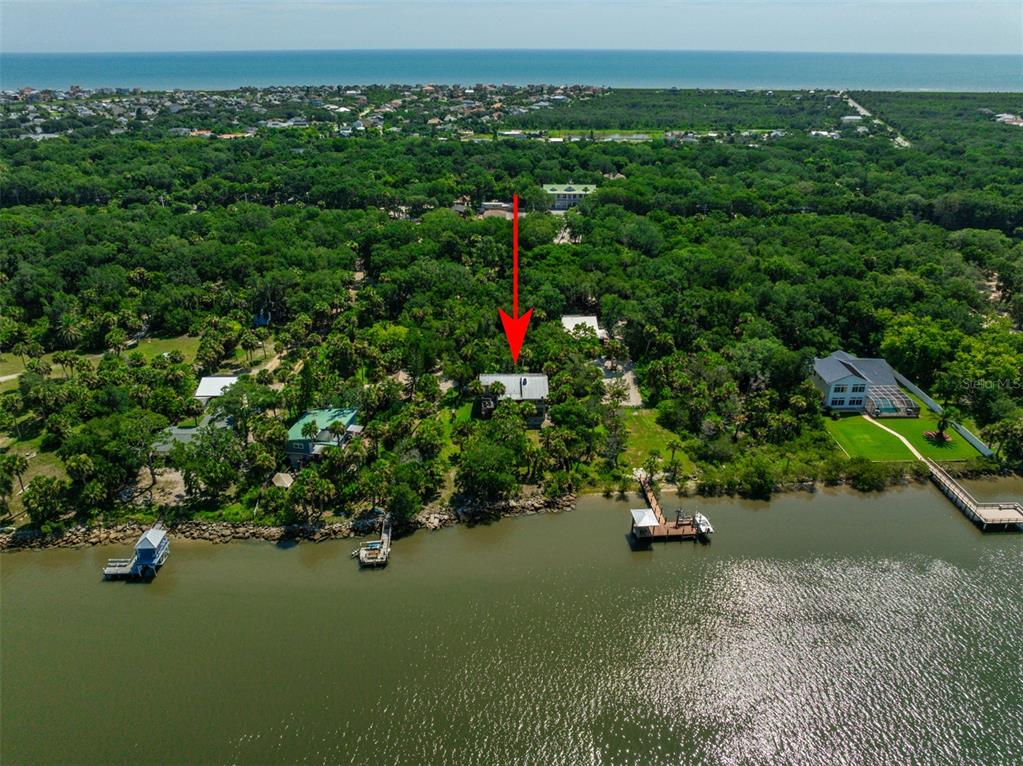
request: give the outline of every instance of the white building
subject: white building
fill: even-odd
[[[561,317],[561,322],[564,329],[571,334],[579,327],[583,327],[591,329],[599,339],[604,340],[608,338],[607,332],[599,327],[598,321],[596,316],[577,315],[566,315]]]
[[[235,376],[208,376],[202,378],[193,396],[200,400],[203,404],[207,404],[211,400],[220,396],[229,388],[237,382],[238,378]]]

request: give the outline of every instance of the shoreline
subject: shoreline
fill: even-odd
[[[379,530],[375,521],[356,518],[322,523],[268,526],[249,522],[187,521],[165,524],[168,534],[176,538],[224,544],[234,541],[257,540],[278,544],[303,541],[318,542],[371,536]],[[538,494],[485,504],[447,504],[426,507],[400,530],[399,538],[423,530],[434,531],[459,524],[470,526],[495,522],[503,518],[574,510],[579,497],[621,497],[617,490],[610,495],[596,490],[551,498]],[[153,524],[132,521],[108,526],[75,526],[57,535],[24,529],[0,534],[0,553],[63,548],[83,548],[109,544],[131,545]],[[795,493],[815,494],[822,489],[845,488],[854,491],[847,480],[834,483],[812,481],[791,483],[775,488],[774,496]],[[725,493],[700,495],[698,482],[691,481],[680,485],[663,484],[659,492],[687,499],[738,496]],[[896,487],[929,484],[929,478],[905,474],[888,484],[883,492]],[[968,472],[961,478],[982,479],[1008,478],[1014,474],[976,474]],[[625,497],[635,494],[645,504],[640,493],[630,490]]]
[[[220,544],[244,540],[259,540],[277,544],[302,541],[319,542],[370,536],[378,532],[378,523],[363,519],[347,519],[317,524],[302,524],[269,526],[246,522],[240,523],[216,521],[187,521],[164,524],[171,538],[203,541]],[[579,496],[570,494],[557,498],[549,498],[539,495],[482,505],[445,506],[423,509],[402,531],[401,537],[422,529],[435,530],[459,524],[470,526],[496,521],[500,518],[565,511],[573,508]],[[108,545],[130,545],[135,543],[140,535],[153,524],[132,521],[108,526],[75,526],[59,534],[46,535],[36,530],[18,530],[0,535],[0,553],[63,548],[72,549]]]

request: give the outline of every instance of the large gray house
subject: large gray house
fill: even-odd
[[[858,358],[839,349],[827,357],[814,359],[812,379],[817,388],[821,391],[824,405],[832,410],[851,412],[865,412],[875,417],[919,417],[919,405],[900,387],[895,371],[886,360],[879,358]]]
[[[546,417],[547,400],[549,395],[548,375],[527,373],[513,373],[511,374],[480,374],[479,381],[486,391],[476,402],[476,415],[486,418],[492,414],[499,401],[508,399],[533,403],[535,407],[535,414],[526,419],[530,426],[537,427],[541,425]],[[498,395],[491,389],[495,383],[500,384],[504,391]]]

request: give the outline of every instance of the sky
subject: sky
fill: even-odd
[[[0,0],[0,50],[7,52],[61,52],[425,48],[551,48],[943,53],[1023,53],[1023,0],[27,0]]]

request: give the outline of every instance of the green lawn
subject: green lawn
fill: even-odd
[[[1,440],[4,444],[0,448],[0,453],[9,454],[22,454],[29,458],[27,471],[22,479],[26,487],[35,476],[66,476],[62,463],[54,452],[41,451],[42,434],[40,433],[21,441],[8,437]],[[20,495],[20,484],[16,478],[13,484],[14,489],[9,501],[10,516],[19,517],[23,510]],[[29,428],[27,423],[22,428]],[[19,523],[25,519],[21,518]]]
[[[181,352],[187,361],[193,361],[199,344],[199,338],[185,335],[172,338],[159,338],[147,337],[140,341],[136,347],[127,350],[127,354],[139,350],[149,359],[156,357],[164,353],[177,350]],[[260,356],[262,352],[257,352]]]
[[[827,430],[850,457],[864,457],[874,461],[887,462],[915,460],[914,456],[899,439],[872,424],[859,415],[846,415],[837,420],[825,419],[825,425]]]
[[[926,439],[923,435],[925,431],[937,431],[937,414],[923,407],[919,418],[899,419],[885,419],[878,421],[905,437],[924,456],[933,460],[945,461],[966,460],[979,457],[979,453],[955,431],[949,430],[952,442],[940,446]]]
[[[137,350],[142,352],[147,358],[153,358],[165,352],[180,350],[188,362],[193,360],[199,344],[199,338],[191,336],[180,336],[173,338],[145,338],[135,346],[126,350],[124,354],[129,354]],[[11,375],[21,374],[25,369],[21,357],[11,352],[0,355],[0,378]],[[60,367],[53,363],[53,351],[41,357],[53,366],[55,376],[60,374]],[[87,358],[97,363],[103,354],[83,354]],[[18,384],[7,381],[9,388],[15,388]],[[262,351],[257,351],[256,355],[261,359]],[[244,352],[241,352],[241,358],[244,359]],[[268,353],[272,349],[268,344]]]
[[[826,428],[850,457],[864,457],[874,461],[885,462],[910,460],[914,459],[911,452],[894,436],[872,424],[859,415],[847,415],[836,421],[829,419],[825,421]],[[924,438],[924,431],[937,431],[937,414],[923,407],[919,418],[889,418],[877,419],[883,425],[905,437],[921,454],[930,459],[944,461],[966,460],[977,457],[979,453],[967,442],[955,432],[951,432],[953,439],[951,443],[939,446]]]
[[[627,410],[622,414],[628,432],[626,449],[623,457],[626,465],[635,468],[641,467],[653,450],[657,450],[665,461],[670,458],[670,451],[667,446],[677,436],[656,422],[656,411],[651,409]],[[695,469],[693,463],[684,453],[678,451],[675,458],[680,461],[682,473],[691,474]]]
[[[24,370],[24,366],[20,357],[12,352],[8,352],[0,355],[0,377],[19,373]]]

